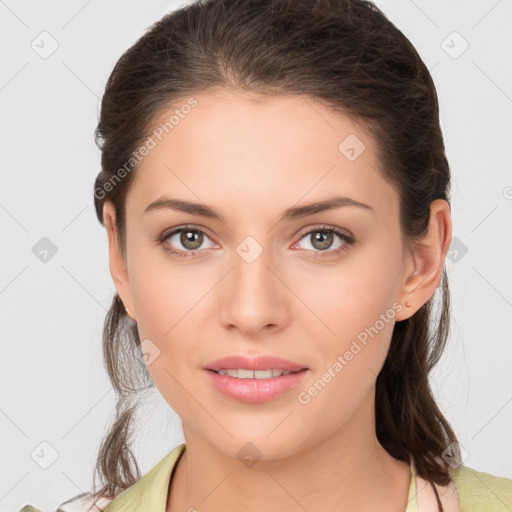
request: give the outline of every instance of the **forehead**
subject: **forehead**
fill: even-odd
[[[274,205],[278,211],[297,203],[308,202],[334,194],[344,195],[379,208],[397,208],[397,194],[381,174],[374,140],[362,124],[330,109],[322,104],[304,96],[263,96],[235,91],[222,90],[214,92],[193,95],[195,106],[181,109],[182,105],[191,104],[188,97],[161,111],[154,120],[149,135],[153,140],[152,148],[139,164],[134,181],[127,197],[127,208],[141,215],[148,204],[166,194],[218,206],[218,210],[236,209],[238,214],[247,215],[253,211],[272,209]]]

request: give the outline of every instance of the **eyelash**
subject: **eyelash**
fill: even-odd
[[[313,233],[322,232],[337,235],[344,242],[338,249],[322,251],[318,250],[314,251],[314,257],[324,257],[341,254],[348,250],[348,248],[356,242],[356,238],[348,235],[331,226],[325,225],[320,225],[303,234],[299,240],[300,240]],[[174,230],[169,233],[162,233],[156,240],[158,244],[163,246],[165,251],[173,255],[184,258],[193,258],[197,252],[201,252],[201,250],[191,251],[182,251],[171,248],[165,242],[172,236],[183,231],[190,231],[203,234],[210,238],[205,231],[193,225],[186,225]]]

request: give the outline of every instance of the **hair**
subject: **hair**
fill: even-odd
[[[443,199],[449,203],[450,172],[440,126],[438,99],[432,77],[410,40],[371,2],[363,0],[199,0],[172,11],[151,26],[118,60],[105,86],[95,138],[101,153],[101,169],[94,182],[94,200],[98,221],[103,225],[103,204],[111,201],[116,213],[116,229],[121,251],[126,258],[126,197],[137,170],[137,150],[147,137],[155,120],[172,106],[182,104],[194,94],[230,89],[266,96],[297,95],[317,101],[364,126],[375,140],[381,175],[400,193],[400,226],[405,246],[411,247],[427,233],[432,200]],[[450,299],[446,270],[443,266],[438,321],[432,319],[435,294],[409,318],[395,323],[389,351],[376,381],[375,410],[377,439],[390,455],[401,461],[413,460],[419,476],[429,481],[436,491],[438,506],[443,509],[434,484],[445,485],[452,481],[443,453],[447,447],[461,459],[455,433],[435,402],[428,377],[444,350],[449,331]],[[136,325],[128,317],[117,292],[105,319],[103,338],[104,364],[117,396],[115,419],[101,442],[95,469],[101,477],[101,486],[91,496],[112,498],[136,482],[141,476],[132,448],[132,423],[141,390],[153,386],[145,365],[136,354],[140,341]]]

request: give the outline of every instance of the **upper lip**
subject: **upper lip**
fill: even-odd
[[[214,361],[204,366],[208,370],[213,370],[218,371],[221,369],[242,369],[257,370],[280,369],[292,372],[308,368],[304,365],[277,357],[271,356],[248,357],[239,355],[232,355]]]

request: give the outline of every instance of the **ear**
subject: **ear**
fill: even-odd
[[[405,265],[404,279],[399,300],[403,307],[396,315],[396,322],[410,317],[424,304],[432,297],[441,279],[446,256],[452,239],[452,230],[450,206],[446,200],[438,199],[431,202],[429,225],[428,231],[424,237],[414,245],[413,249],[409,252],[407,265]],[[404,305],[407,301],[411,304],[411,308]]]
[[[109,251],[109,266],[111,275],[118,293],[124,305],[130,312],[129,316],[134,320],[136,319],[136,313],[132,297],[128,274],[127,266],[120,248],[118,234],[115,222],[116,218],[116,214],[114,206],[110,201],[106,201],[103,206],[103,219],[107,231]]]

